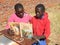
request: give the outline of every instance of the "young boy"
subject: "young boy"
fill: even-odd
[[[33,36],[34,34],[33,39],[37,40],[37,42],[35,42],[31,45],[46,45],[46,40],[44,39],[47,39],[49,37],[50,33],[50,22],[48,18],[48,14],[45,12],[45,8],[43,4],[39,4],[35,7],[35,11],[36,15],[33,17],[32,17],[31,21],[33,28]]]
[[[23,22],[27,22],[25,23],[29,22],[29,21],[31,18],[32,17],[28,14],[24,12],[24,8],[23,5],[18,3],[18,5],[17,3],[14,7],[15,11],[15,13],[11,15],[11,16],[8,20],[8,25],[7,23],[6,29],[9,29],[10,28],[9,23],[12,22],[19,22],[17,23]]]

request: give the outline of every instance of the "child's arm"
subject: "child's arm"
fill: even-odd
[[[6,29],[9,29],[10,28],[9,24],[10,22],[14,22],[14,19],[13,14],[8,20],[7,22]]]
[[[46,22],[45,25],[45,30],[44,35],[47,39],[49,37],[50,33],[50,22],[48,18],[48,14],[47,14],[45,22]]]

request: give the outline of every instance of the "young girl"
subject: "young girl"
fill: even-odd
[[[11,15],[11,16],[8,20],[8,25],[7,23],[6,29],[9,29],[10,28],[9,23],[12,22],[19,22],[17,23],[23,22],[27,22],[25,23],[29,22],[29,21],[31,18],[32,17],[28,14],[24,12],[24,8],[23,5],[18,3],[18,5],[17,3],[14,7],[15,11],[15,13]]]
[[[32,17],[28,14],[24,12],[24,8],[22,4],[18,3],[14,6],[15,12],[15,13],[11,15],[11,16],[8,20],[8,24],[6,25],[6,29],[9,34],[12,35],[14,34],[14,32],[8,29],[10,28],[9,23],[12,22],[16,22],[20,23],[21,22],[28,23],[31,18]],[[9,45],[12,41],[10,42],[9,41],[7,42],[6,42],[7,40],[7,39],[4,41],[8,44],[6,45]],[[9,43],[9,44],[7,43],[9,42]],[[15,43],[14,42],[14,44],[15,44]],[[5,43],[4,44],[5,45]]]
[[[32,17],[31,21],[33,28],[33,36],[34,34],[33,39],[37,40],[37,42],[35,42],[31,45],[46,45],[46,40],[44,39],[47,39],[49,37],[50,33],[50,22],[48,18],[48,14],[45,12],[45,8],[43,4],[39,4],[35,7],[35,11],[36,15],[33,17]]]

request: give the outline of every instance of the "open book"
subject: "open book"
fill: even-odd
[[[21,37],[25,37],[30,38],[33,36],[32,25],[33,24],[27,23],[20,23],[20,29]]]
[[[13,30],[15,35],[19,35],[20,33],[20,27],[19,23],[15,22],[11,22],[10,24],[9,22],[10,28],[10,30]]]
[[[16,23],[12,22],[11,24],[10,22],[10,29],[11,29],[16,33],[14,34],[19,35],[19,33],[21,37],[25,37],[30,38],[33,36],[32,24],[28,23]]]

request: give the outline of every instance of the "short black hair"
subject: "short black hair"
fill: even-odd
[[[19,3],[17,3],[14,7],[15,11],[16,10],[20,8],[24,9],[23,8],[23,5]]]
[[[45,6],[42,4],[38,4],[35,8],[35,9],[40,8],[41,8],[42,11],[45,12]]]

